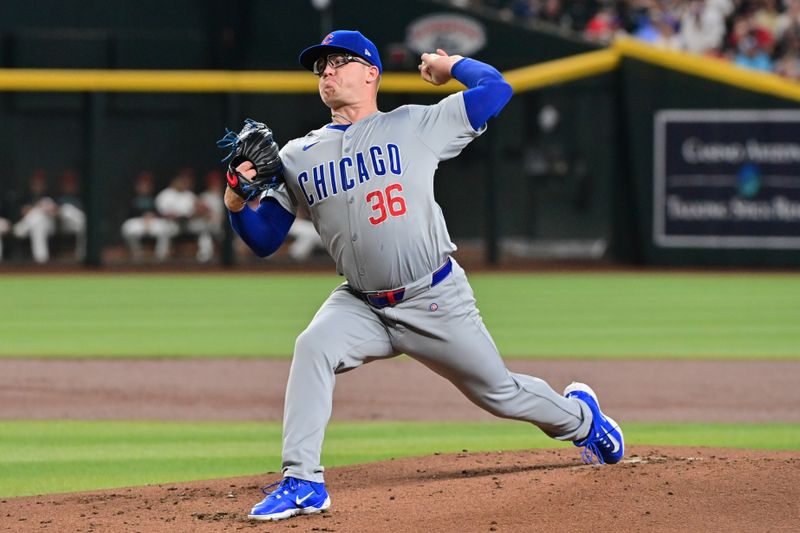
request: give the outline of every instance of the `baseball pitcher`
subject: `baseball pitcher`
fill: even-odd
[[[623,456],[623,434],[617,423],[602,413],[595,393],[586,384],[572,383],[561,396],[541,379],[508,371],[483,323],[463,269],[452,256],[457,247],[452,243],[441,210],[434,197],[433,179],[439,162],[455,157],[473,140],[486,130],[488,120],[499,113],[512,96],[512,89],[497,70],[485,63],[440,51],[422,54],[419,72],[424,80],[437,86],[455,78],[468,88],[429,106],[406,105],[389,112],[378,111],[377,95],[383,69],[376,45],[356,31],[339,30],[301,52],[299,63],[319,77],[319,95],[331,114],[331,122],[279,148],[266,125],[248,119],[241,133],[229,132],[217,144],[231,149],[225,202],[233,229],[261,257],[272,254],[284,241],[300,204],[307,209],[324,245],[347,281],[333,291],[296,342],[285,398],[282,480],[264,489],[266,497],[251,509],[250,519],[275,520],[327,510],[331,504],[320,459],[325,429],[331,414],[335,376],[372,361],[406,354],[449,380],[476,405],[500,417],[530,422],[555,439],[571,441],[582,448],[586,462],[617,463]],[[245,202],[260,196],[258,209],[251,209]]]

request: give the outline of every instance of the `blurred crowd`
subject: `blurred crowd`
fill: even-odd
[[[136,263],[148,262],[162,263],[183,253],[176,250],[176,243],[189,243],[187,248],[198,263],[209,263],[218,255],[227,223],[227,214],[223,201],[225,178],[220,170],[209,170],[202,180],[197,180],[194,169],[185,168],[178,171],[165,186],[160,187],[153,172],[145,170],[130,178],[130,197],[126,211],[114,214],[102,213],[101,227],[112,225],[119,230],[116,238],[105,237],[104,245],[111,248],[121,243],[128,261]],[[43,170],[35,170],[29,175],[25,189],[7,191],[0,199],[0,260],[11,258],[43,264],[50,262],[54,255],[65,255],[76,261],[84,260],[87,243],[87,222],[80,179],[76,171],[67,169],[55,179],[56,186],[51,189],[51,181]],[[286,253],[292,261],[303,262],[322,247],[322,242],[306,213],[300,212],[289,232]],[[248,257],[256,257],[237,239],[235,250]],[[259,200],[254,200],[249,207],[257,209]]]
[[[11,239],[29,241],[31,258],[38,263],[46,263],[50,258],[50,248],[51,240],[57,233],[70,236],[73,242],[75,257],[80,260],[86,252],[86,219],[80,195],[77,174],[71,170],[65,170],[59,179],[59,190],[54,194],[50,193],[47,177],[43,171],[37,170],[30,175],[28,189],[21,194],[13,194],[0,199],[0,259],[4,257],[5,243]]]
[[[224,206],[221,199],[225,179],[219,171],[208,172],[205,190],[198,194],[193,191],[195,175],[189,170],[182,170],[171,181],[168,186],[156,194],[154,175],[146,170],[135,177],[130,207],[120,228],[121,235],[134,262],[143,258],[143,242],[149,238],[155,242],[153,256],[156,261],[163,261],[169,257],[173,240],[183,235],[190,235],[196,239],[196,259],[201,262],[209,262],[214,254],[214,242],[221,237],[224,218]],[[80,180],[76,171],[67,169],[57,178],[57,188],[52,192],[50,181],[43,170],[34,170],[27,180],[27,191],[10,191],[0,202],[0,260],[9,255],[6,250],[10,246],[13,255],[42,264],[48,263],[54,254],[62,252],[69,247],[75,260],[80,261],[85,257],[87,238],[87,222]]]
[[[662,48],[679,50],[721,58],[747,68],[776,73],[791,79],[800,79],[800,0],[449,0],[453,4],[462,7],[482,7],[496,10],[503,19],[520,21],[537,20],[580,33],[592,40],[607,43],[617,35],[628,35]]]
[[[121,233],[133,261],[140,262],[143,257],[143,241],[147,238],[154,240],[153,257],[160,263],[169,257],[173,240],[183,235],[196,239],[196,260],[202,263],[210,262],[214,255],[214,243],[222,238],[225,213],[222,197],[225,181],[220,171],[210,171],[206,176],[204,189],[199,194],[194,192],[195,184],[194,173],[189,169],[183,169],[174,176],[168,185],[156,194],[154,175],[148,171],[139,172],[134,181],[134,194],[131,200],[127,217],[121,225]]]

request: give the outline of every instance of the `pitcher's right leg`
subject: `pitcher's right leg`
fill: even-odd
[[[319,461],[325,428],[330,417],[335,379],[335,374],[344,372],[376,359],[392,357],[398,354],[392,346],[384,326],[366,304],[343,287],[339,287],[325,302],[304,332],[297,339],[287,386],[284,413],[283,460],[283,475],[321,483],[323,479],[323,469]]]
[[[248,518],[259,520],[278,520],[300,514],[309,514],[327,509],[332,503],[324,484],[323,469],[320,458],[325,429],[331,414],[335,375],[355,368],[369,361],[399,355],[391,346],[386,329],[364,302],[342,286],[331,294],[306,329],[297,339],[285,397],[284,417],[282,481],[269,487],[278,486],[272,493],[265,490],[267,497],[253,507]]]

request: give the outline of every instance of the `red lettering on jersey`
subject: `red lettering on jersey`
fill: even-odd
[[[396,217],[404,215],[407,211],[407,207],[404,197],[400,194],[403,190],[402,185],[397,182],[386,187],[385,191],[378,189],[367,194],[365,199],[369,203],[373,212],[377,213],[377,216],[370,216],[368,220],[373,225],[378,225],[387,220],[389,216]]]

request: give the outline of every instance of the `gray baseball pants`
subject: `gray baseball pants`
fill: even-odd
[[[323,483],[323,469],[320,458],[325,429],[331,415],[335,376],[375,360],[389,358],[405,353],[450,381],[476,405],[499,417],[531,422],[551,437],[560,440],[576,440],[588,434],[592,415],[584,403],[562,397],[541,379],[511,372],[506,367],[476,308],[473,292],[461,267],[454,260],[452,273],[437,285],[392,307],[378,309],[368,304],[345,284],[337,288],[321,307],[309,325],[297,339],[286,392],[283,428],[283,475]],[[430,284],[430,276],[418,282]]]

